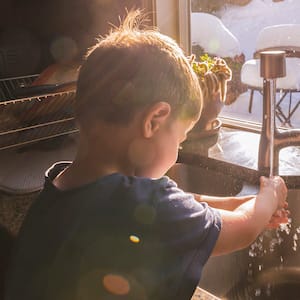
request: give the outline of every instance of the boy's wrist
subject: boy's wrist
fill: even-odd
[[[271,216],[278,208],[278,200],[272,189],[269,190],[271,191],[266,191],[266,190],[259,192],[256,197],[256,202],[261,206],[268,209],[271,213]]]

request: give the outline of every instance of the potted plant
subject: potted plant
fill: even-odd
[[[208,136],[216,133],[220,127],[221,123],[217,117],[225,103],[227,87],[227,82],[232,78],[232,72],[225,61],[225,60],[219,57],[211,57],[207,54],[201,55],[198,62],[193,54],[189,59],[194,71],[197,74],[202,91],[203,101],[203,107],[200,119],[199,120],[189,135],[190,138],[196,138]]]

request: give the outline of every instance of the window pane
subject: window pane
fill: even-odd
[[[257,122],[262,122],[262,96],[261,92],[262,80],[260,76],[259,60],[253,60],[256,51],[272,47],[285,50],[289,47],[300,51],[300,0],[195,0],[191,0],[192,13],[191,18],[191,33],[192,51],[198,60],[200,55],[207,53],[212,56],[222,56],[231,68],[233,73],[232,81],[228,85],[227,98],[220,114],[222,116]],[[300,67],[300,52],[296,52],[293,58],[286,58],[287,77],[276,80],[276,87],[281,89],[277,94],[277,103],[283,98],[278,107],[276,120],[277,126],[300,128],[300,122]],[[251,112],[249,112],[251,94],[253,99]]]

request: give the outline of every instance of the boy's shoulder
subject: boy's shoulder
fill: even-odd
[[[118,189],[122,191],[128,190],[127,191],[131,190],[131,192],[135,191],[132,195],[139,192],[144,195],[151,193],[161,193],[165,194],[169,192],[174,192],[174,189],[177,189],[177,184],[167,176],[155,179],[145,177],[129,176],[116,172],[98,178],[94,181],[76,188],[67,191],[69,194],[73,192],[78,194],[78,191],[83,191],[88,192],[93,190],[96,192],[100,190],[111,189]],[[54,164],[46,171],[45,176],[45,183],[44,190],[48,191],[57,192],[63,193],[63,191],[57,189],[53,182],[56,177],[73,163],[69,161],[62,161]]]
[[[40,198],[41,204],[48,207],[53,205],[55,201],[59,207],[65,207],[81,210],[83,206],[90,210],[96,211],[116,208],[126,211],[138,207],[143,209],[146,207],[150,207],[155,210],[157,214],[177,216],[184,214],[189,215],[207,209],[206,205],[196,202],[192,194],[182,191],[173,180],[166,176],[160,178],[154,179],[144,177],[128,176],[118,173],[114,173],[100,177],[95,181],[77,188],[65,191],[58,190],[52,182],[53,178],[70,165],[70,162],[60,162],[53,165],[46,173],[46,178],[45,185]]]

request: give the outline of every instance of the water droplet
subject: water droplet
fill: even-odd
[[[270,297],[271,295],[271,285],[272,284],[268,283],[266,289],[266,293],[267,297]]]
[[[297,249],[297,243],[294,239],[293,244],[292,250],[293,249],[295,252]]]
[[[249,249],[249,256],[251,257],[255,257],[256,256],[255,251],[252,250],[254,249]]]
[[[257,297],[261,295],[261,290],[262,289],[258,288],[256,289],[255,290],[255,296]]]

